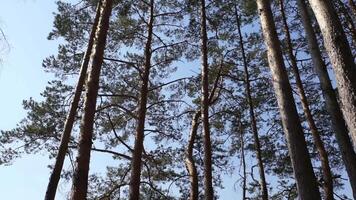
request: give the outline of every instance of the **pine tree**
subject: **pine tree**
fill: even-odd
[[[320,195],[308,152],[305,140],[295,104],[283,59],[281,50],[270,6],[270,2],[267,0],[258,0],[257,3],[260,14],[261,24],[265,42],[267,47],[269,66],[271,68],[273,79],[273,83],[279,107],[285,134],[287,138],[289,152],[293,167],[295,178],[297,183],[298,193],[299,197],[303,199],[320,199]]]
[[[300,74],[298,67],[297,60],[293,51],[293,46],[289,29],[286,16],[284,9],[284,5],[283,0],[279,0],[280,8],[284,27],[284,31],[286,36],[286,40],[287,52],[295,78],[298,91],[301,101],[304,113],[306,117],[307,122],[313,136],[313,139],[318,151],[321,161],[323,172],[324,184],[324,188],[326,199],[331,200],[333,199],[333,184],[332,175],[329,163],[328,155],[326,151],[325,146],[321,138],[320,133],[317,127],[313,116],[309,107],[309,103],[306,96],[303,84],[301,79]]]
[[[305,1],[303,0],[298,0],[297,3],[300,13],[302,23],[305,30],[306,36],[308,43],[309,49],[312,59],[315,70],[318,75],[323,94],[328,112],[331,117],[332,125],[335,132],[336,139],[337,139],[342,157],[349,177],[355,199],[356,183],[356,155],[353,149],[345,122],[343,118],[341,110],[335,93],[330,80],[325,63],[323,60],[314,30],[313,29]]]
[[[99,0],[93,26],[90,36],[87,49],[84,56],[77,85],[75,89],[74,95],[67,117],[64,127],[63,133],[61,139],[61,141],[57,155],[55,164],[48,184],[46,193],[45,200],[54,200],[63,165],[66,153],[67,153],[71,132],[73,128],[74,123],[76,114],[78,107],[83,87],[87,72],[91,51],[94,41],[94,35],[96,31],[96,27],[97,27],[100,15],[100,9],[101,5]]]
[[[86,84],[87,92],[86,90],[84,105],[84,111],[81,126],[78,153],[73,179],[73,183],[71,195],[72,200],[86,199],[87,194],[90,157],[92,142],[94,123],[94,119],[96,110],[96,106],[99,84],[100,74],[104,56],[107,34],[109,27],[109,20],[113,5],[113,0],[103,0],[98,25],[96,30],[94,42],[90,60],[90,70]]]
[[[331,2],[332,1],[308,0],[319,24],[324,41],[324,45],[329,55],[335,75],[340,99],[342,106],[343,115],[349,130],[352,141],[355,149],[356,143],[356,79],[353,77],[356,77],[355,62],[349,45],[341,24],[339,19]]]

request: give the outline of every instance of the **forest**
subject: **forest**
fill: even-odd
[[[54,77],[48,81],[39,100],[34,98],[24,99],[22,106],[27,115],[11,129],[0,131],[0,165],[9,167],[30,155],[43,154],[50,159],[47,185],[42,195],[45,200],[60,199],[57,192],[65,185],[65,199],[76,200],[236,200],[349,200],[356,199],[356,2],[352,0],[57,0],[53,23],[47,39],[59,42],[57,53],[43,58],[42,66],[42,70]],[[0,43],[6,43],[6,32],[0,25]],[[6,117],[6,113],[1,112],[0,117]]]

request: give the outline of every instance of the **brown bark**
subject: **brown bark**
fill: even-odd
[[[87,72],[91,51],[93,46],[94,38],[96,30],[100,15],[100,10],[101,4],[99,0],[97,7],[93,26],[90,34],[89,39],[88,45],[85,53],[83,59],[81,66],[80,73],[77,84],[67,117],[65,122],[63,131],[58,152],[56,158],[55,164],[51,174],[49,182],[46,191],[45,200],[54,200],[55,198],[56,192],[60,178],[60,176],[65,158],[66,153],[68,149],[68,145],[70,140],[71,133],[75,119],[76,113],[79,103],[83,88],[83,86]]]
[[[186,152],[186,157],[185,162],[190,178],[190,193],[189,200],[198,200],[199,194],[198,176],[193,155],[193,151],[195,140],[197,133],[199,123],[199,119],[201,115],[201,111],[200,110],[195,113],[193,117],[191,131],[188,146]]]
[[[103,0],[102,3],[101,12],[95,36],[93,47],[91,54],[90,65],[90,70],[88,80],[86,84],[87,92],[86,90],[84,105],[84,111],[80,129],[80,134],[78,154],[76,162],[76,165],[73,177],[73,183],[71,191],[71,200],[81,200],[86,199],[88,183],[88,175],[89,171],[90,155],[92,143],[93,129],[96,106],[97,95],[98,93],[100,73],[103,60],[104,51],[106,43],[107,34],[109,27],[109,21],[112,9],[113,0]]]
[[[153,31],[154,13],[154,0],[150,0],[149,7],[150,5],[149,12],[148,31],[147,40],[145,45],[144,54],[145,59],[144,66],[140,95],[140,99],[139,103],[137,124],[136,131],[136,135],[134,147],[134,151],[132,156],[131,171],[130,185],[129,192],[129,200],[139,200],[140,194],[140,180],[142,164],[142,155],[144,147],[144,132],[147,106],[149,78],[150,71],[151,65],[151,51]]]
[[[289,153],[297,185],[299,198],[305,200],[316,200],[321,199],[317,184],[316,178],[312,166],[303,132],[298,115],[293,96],[292,91],[286,70],[278,37],[271,9],[269,0],[257,0],[257,2],[263,34],[267,51],[269,66],[272,72],[273,82],[275,92],[279,108],[284,131],[285,132],[288,144]]]
[[[201,32],[201,50],[202,84],[202,96],[201,100],[202,120],[204,137],[204,182],[205,200],[213,200],[214,194],[212,183],[212,154],[210,134],[209,115],[209,82],[208,71],[209,73],[208,65],[207,34],[206,21],[205,0],[200,1],[201,6],[200,10]]]
[[[329,77],[325,63],[323,60],[320,49],[318,45],[317,40],[306,5],[305,0],[298,0],[297,2],[302,22],[306,33],[306,37],[315,70],[318,75],[320,81],[321,87],[327,110],[331,118],[332,126],[335,132],[336,139],[338,143],[340,150],[349,178],[353,192],[353,195],[356,200],[356,155],[353,149],[345,122],[343,118],[342,112],[338,103],[337,98],[331,83],[330,77]]]
[[[343,115],[349,130],[352,141],[355,149],[356,143],[356,72],[356,67],[352,53],[340,21],[334,8],[331,1],[319,0],[308,0],[319,24],[324,41],[324,45],[326,49],[330,59],[336,79],[340,99],[342,106]]]
[[[284,8],[284,4],[283,0],[279,0],[282,19],[284,27],[285,37],[288,57],[290,58],[291,67],[293,71],[299,96],[301,101],[302,106],[308,125],[313,137],[314,143],[316,147],[320,157],[322,170],[323,174],[324,182],[323,186],[325,194],[325,200],[333,200],[333,184],[332,175],[329,163],[328,155],[326,149],[325,151],[325,146],[321,138],[320,133],[315,123],[314,119],[310,110],[309,105],[304,89],[297,64],[297,60],[293,52],[293,45],[291,39],[290,33]]]
[[[186,152],[186,157],[185,162],[190,178],[190,200],[197,200],[198,198],[199,193],[198,182],[198,176],[197,172],[193,155],[193,150],[198,127],[199,123],[199,119],[201,115],[201,110],[197,110],[193,117],[191,131],[187,149]],[[223,65],[223,61],[222,61],[216,78],[214,82],[214,84],[209,96],[209,105],[212,105],[217,100],[219,96],[218,85]]]
[[[246,56],[245,51],[242,32],[241,31],[241,26],[240,19],[238,13],[236,5],[235,7],[235,14],[237,23],[239,38],[239,43],[243,60],[244,71],[245,75],[245,87],[247,99],[249,107],[249,112],[252,131],[253,135],[256,154],[258,165],[260,177],[260,185],[262,193],[262,200],[268,200],[268,190],[265,176],[264,167],[262,156],[261,148],[258,131],[256,119],[254,109],[252,98],[250,82],[250,77],[248,69],[248,64]]]

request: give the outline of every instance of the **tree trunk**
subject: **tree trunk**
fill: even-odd
[[[201,115],[201,109],[197,110],[193,117],[192,123],[192,127],[190,135],[190,137],[188,145],[186,152],[186,157],[185,162],[188,172],[190,176],[190,181],[191,185],[190,190],[190,200],[197,200],[199,195],[198,180],[198,175],[193,155],[193,149],[199,123],[199,119]],[[217,89],[219,81],[221,75],[222,65],[223,67],[222,63],[221,65],[216,78],[214,82],[214,85],[209,95],[209,105],[213,104],[218,98],[218,93]]]
[[[282,121],[288,144],[289,152],[298,190],[299,198],[305,200],[316,200],[321,199],[317,184],[316,178],[312,166],[303,132],[298,115],[293,96],[291,87],[288,78],[277,33],[276,30],[269,0],[257,0],[257,2],[265,44],[267,48],[269,66],[272,72],[273,82],[274,87]]]
[[[320,157],[322,170],[323,174],[324,182],[323,186],[325,194],[325,200],[333,200],[333,184],[332,175],[329,163],[328,155],[318,129],[315,123],[314,119],[310,110],[309,105],[304,89],[297,64],[297,60],[293,52],[293,45],[291,39],[290,33],[284,8],[284,4],[283,0],[279,0],[280,3],[280,7],[286,40],[288,57],[290,58],[291,65],[295,78],[299,96],[301,101],[302,106],[308,125],[313,137],[314,143],[316,147]]]
[[[188,147],[186,151],[186,157],[185,162],[190,178],[190,195],[189,200],[198,200],[199,195],[198,176],[193,155],[193,152],[194,144],[197,133],[199,123],[199,119],[201,115],[201,111],[200,110],[195,113],[192,121],[192,125]]]
[[[309,0],[311,6],[320,27],[323,37],[325,46],[332,64],[335,75],[342,107],[343,115],[351,135],[351,139],[353,140],[354,150],[356,145],[356,74],[356,67],[352,53],[340,21],[334,8],[331,1],[319,0]]]
[[[94,38],[99,19],[100,13],[101,2],[99,1],[97,6],[96,13],[93,26],[90,35],[88,44],[87,49],[84,55],[77,84],[72,102],[71,103],[69,111],[67,116],[62,135],[59,148],[56,159],[54,167],[52,171],[48,185],[46,191],[45,200],[54,200],[55,198],[56,192],[60,178],[60,176],[65,158],[66,153],[68,149],[68,145],[70,140],[71,133],[75,119],[76,113],[79,103],[83,88],[83,86],[86,76],[92,47],[93,47]]]
[[[103,0],[102,3],[100,18],[98,23],[98,27],[95,34],[95,38],[91,54],[90,65],[90,70],[88,80],[86,84],[87,92],[86,90],[84,105],[84,111],[80,130],[80,134],[78,154],[76,162],[76,166],[73,177],[73,183],[71,191],[71,200],[81,200],[86,199],[87,190],[88,184],[88,175],[89,171],[90,155],[92,143],[93,129],[96,106],[96,103],[99,85],[99,81],[101,68],[103,61],[104,52],[106,43],[107,34],[109,27],[109,21],[112,9],[113,0]]]
[[[141,89],[140,94],[140,99],[139,103],[137,124],[136,133],[133,156],[132,155],[131,172],[129,198],[131,200],[139,200],[140,194],[140,181],[142,162],[142,155],[144,147],[144,136],[145,122],[147,107],[148,90],[150,69],[151,67],[151,51],[153,31],[154,13],[154,0],[150,0],[149,7],[150,5],[149,12],[149,16],[147,39],[145,46],[144,54],[145,58]]]
[[[268,200],[268,190],[265,175],[263,162],[262,155],[259,138],[256,119],[254,109],[251,92],[250,80],[249,76],[248,65],[244,47],[243,36],[241,30],[241,26],[240,19],[238,13],[236,5],[235,8],[235,14],[237,23],[239,38],[239,43],[243,60],[244,69],[245,77],[245,84],[247,99],[249,107],[249,112],[252,131],[253,135],[256,154],[259,169],[260,179],[260,183],[262,194],[262,200]]]
[[[243,200],[247,199],[246,195],[247,187],[247,175],[246,168],[245,153],[245,149],[244,137],[242,125],[241,121],[239,121],[240,133],[239,132],[240,137],[241,151],[241,160],[243,169],[243,173],[242,194],[242,200]]]
[[[337,98],[331,83],[327,70],[326,66],[324,62],[318,45],[316,36],[314,31],[312,25],[308,12],[307,7],[305,0],[298,0],[297,2],[303,25],[306,33],[306,37],[315,70],[318,75],[321,86],[324,99],[325,99],[326,107],[331,118],[332,126],[335,132],[336,139],[338,143],[340,150],[349,178],[352,187],[353,193],[354,198],[356,199],[356,155],[353,149],[345,122],[343,118],[342,112],[338,103]]]
[[[349,5],[353,13],[354,17],[356,17],[356,6],[353,0],[349,0]]]
[[[214,196],[213,188],[212,183],[212,154],[210,134],[209,115],[209,82],[208,71],[209,73],[208,65],[207,42],[206,14],[205,7],[205,0],[201,0],[200,16],[201,24],[201,50],[202,84],[202,96],[201,100],[202,120],[204,137],[204,174],[205,196],[205,200],[213,200]]]

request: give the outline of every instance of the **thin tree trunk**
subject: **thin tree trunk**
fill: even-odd
[[[240,120],[239,124],[240,130],[240,135],[241,153],[241,158],[243,170],[243,175],[242,194],[242,200],[248,199],[246,198],[247,184],[247,177],[246,168],[245,153],[245,149],[244,137],[242,128],[242,124]]]
[[[353,13],[354,17],[356,17],[356,5],[353,0],[350,0],[348,1],[351,9]]]
[[[190,181],[191,185],[190,190],[190,200],[197,200],[198,198],[199,193],[198,182],[198,176],[193,155],[193,150],[198,127],[199,123],[199,119],[201,115],[201,109],[197,110],[193,117],[192,123],[192,127],[189,140],[188,145],[186,152],[186,157],[185,162],[188,172],[190,176]],[[221,65],[216,78],[212,89],[209,95],[209,105],[213,104],[218,98],[219,94],[219,92],[217,91],[219,80],[221,76],[221,72],[223,65],[222,63]]]
[[[291,39],[290,33],[284,8],[284,4],[283,0],[279,0],[281,13],[283,22],[286,39],[287,49],[287,53],[290,59],[291,65],[295,78],[299,96],[301,101],[303,110],[310,130],[312,134],[314,142],[320,157],[322,170],[323,174],[324,182],[323,186],[325,194],[325,200],[333,200],[333,184],[332,175],[329,163],[328,155],[326,149],[325,151],[325,146],[321,138],[320,133],[315,123],[314,119],[310,110],[308,101],[305,92],[300,75],[297,63],[297,60],[293,52],[293,45]]]
[[[256,154],[257,159],[258,163],[260,178],[260,185],[262,193],[262,199],[264,200],[268,200],[268,190],[265,175],[263,162],[261,149],[258,132],[257,124],[254,109],[251,92],[250,80],[249,76],[250,77],[248,69],[248,65],[244,47],[243,36],[241,30],[241,28],[240,17],[239,17],[236,5],[235,6],[235,14],[237,23],[239,38],[239,42],[241,50],[243,61],[245,77],[245,85],[247,98],[249,107],[249,111],[250,119],[252,130],[253,135]]]
[[[89,169],[90,157],[92,142],[94,120],[96,107],[96,103],[99,86],[100,73],[103,60],[104,53],[106,42],[107,34],[109,27],[109,21],[112,9],[113,0],[103,0],[102,3],[100,18],[98,23],[98,27],[96,31],[94,43],[93,48],[91,53],[90,66],[91,71],[89,72],[89,76],[86,85],[87,90],[85,95],[84,108],[83,118],[81,123],[79,145],[78,154],[76,162],[76,166],[73,177],[73,183],[71,191],[71,200],[82,200],[86,199],[88,183],[88,177]]]
[[[209,68],[208,70],[207,38],[206,17],[205,4],[205,0],[201,0],[200,16],[201,24],[201,54],[202,76],[202,96],[201,100],[202,120],[204,137],[204,174],[205,196],[205,200],[213,200],[214,194],[212,183],[212,154],[210,134],[209,115],[209,80],[208,76]]]
[[[356,200],[356,155],[353,149],[345,122],[343,118],[342,112],[338,103],[337,98],[331,83],[327,70],[325,63],[323,60],[314,30],[308,13],[307,6],[304,0],[298,0],[297,2],[301,18],[306,34],[306,38],[308,42],[309,49],[312,59],[315,70],[318,75],[326,105],[326,107],[331,118],[332,126],[335,132],[336,139],[338,143],[340,150],[349,178],[353,192],[353,195]]]
[[[197,133],[199,123],[199,119],[201,115],[201,111],[199,109],[194,115],[192,122],[192,124],[190,136],[187,150],[186,151],[186,157],[185,162],[190,178],[190,195],[189,200],[198,200],[199,194],[198,176],[193,155],[193,151],[195,140]]]
[[[356,67],[352,53],[340,21],[334,8],[331,1],[319,0],[308,0],[319,24],[324,41],[324,45],[328,53],[335,75],[343,113],[347,125],[351,135],[351,139],[353,140],[354,150],[356,145],[356,74]]]
[[[317,200],[321,199],[317,184],[316,178],[312,166],[303,132],[298,115],[293,96],[291,87],[288,78],[276,29],[271,9],[269,0],[257,0],[257,2],[265,44],[267,48],[269,66],[272,72],[273,82],[274,87],[284,130],[288,144],[289,153],[297,185],[299,198],[305,200]]]
[[[60,178],[60,176],[65,158],[66,153],[68,149],[68,145],[70,140],[71,133],[75,119],[76,113],[79,103],[82,92],[85,79],[87,72],[91,51],[94,42],[94,38],[100,15],[101,0],[100,2],[99,0],[96,11],[96,15],[94,19],[94,23],[89,37],[89,40],[86,52],[85,52],[81,66],[80,73],[72,102],[71,103],[69,111],[65,122],[63,131],[58,152],[56,158],[55,164],[50,177],[45,196],[45,200],[54,200],[55,198],[56,192]]]
[[[149,12],[148,31],[147,40],[145,46],[144,54],[145,58],[141,89],[140,94],[140,99],[138,111],[138,115],[136,133],[133,156],[132,155],[131,172],[129,198],[131,200],[139,200],[140,194],[140,180],[142,164],[142,155],[144,147],[144,134],[147,105],[148,92],[150,68],[151,68],[151,58],[152,54],[151,50],[152,42],[153,31],[154,13],[154,0],[150,0],[149,7],[150,5]]]

